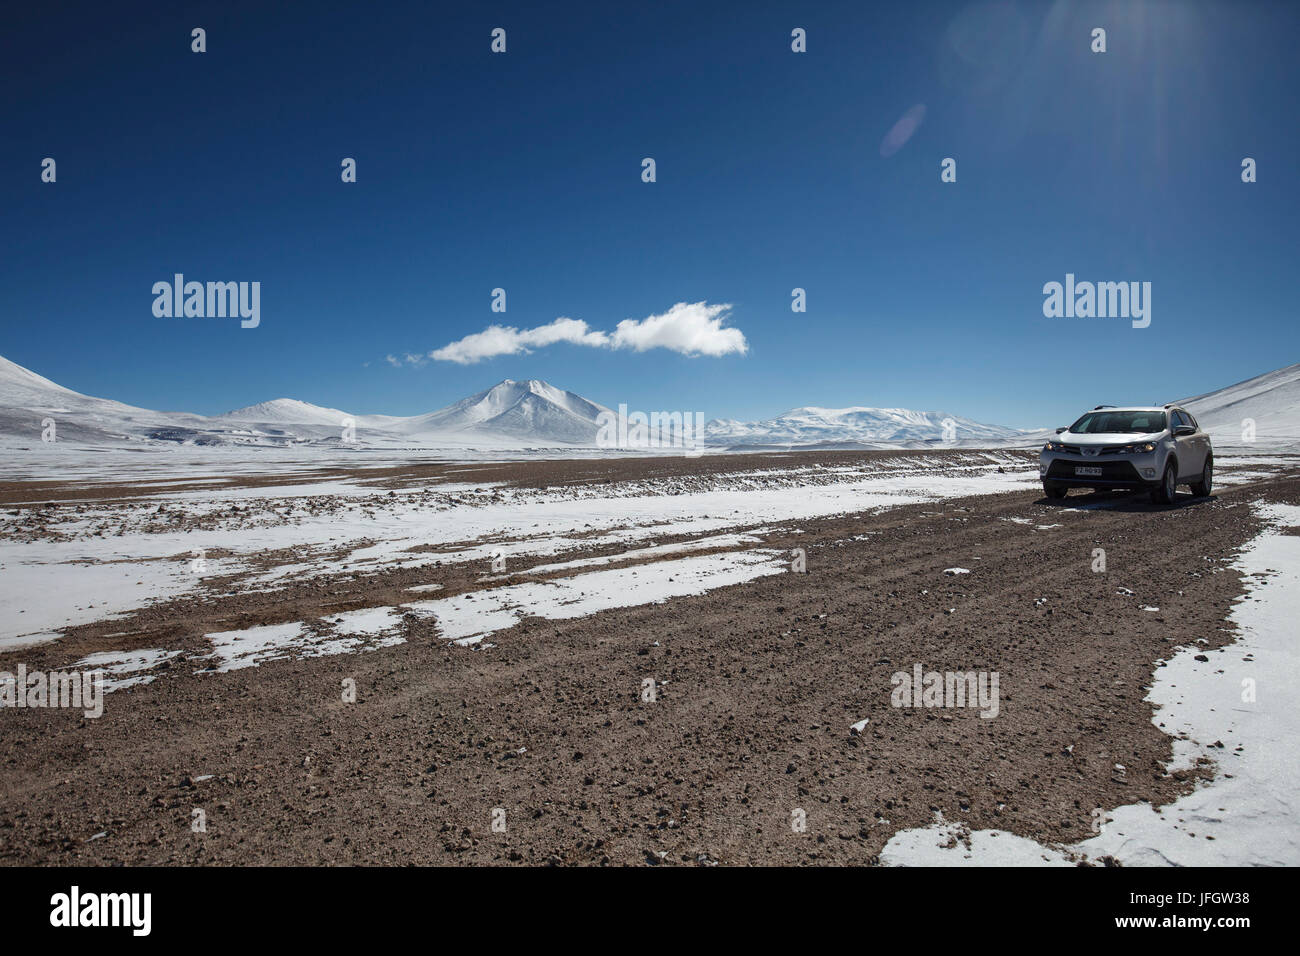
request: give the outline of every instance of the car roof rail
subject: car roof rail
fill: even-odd
[[[1106,408],[1115,408],[1118,406],[1112,405],[1099,405],[1095,406],[1094,410],[1098,410]]]

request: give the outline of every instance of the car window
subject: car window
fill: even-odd
[[[1086,414],[1070,427],[1070,432],[1078,434],[1135,433],[1150,433],[1163,431],[1166,426],[1166,417],[1164,411],[1094,411]]]
[[[1172,414],[1173,418],[1173,427],[1178,427],[1190,424],[1182,412],[1178,411],[1174,411]]]

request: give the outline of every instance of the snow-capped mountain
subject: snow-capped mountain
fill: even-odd
[[[5,358],[0,355],[0,407],[19,407],[35,402],[57,401],[59,396],[64,396],[70,399],[84,397]]]
[[[1300,447],[1300,364],[1294,364],[1209,393],[1182,400],[1181,404],[1189,409],[1217,447],[1256,447],[1267,449]],[[1250,437],[1250,423],[1253,423],[1254,437]]]
[[[157,412],[77,393],[0,356],[0,434],[38,441],[47,420],[54,420],[59,441],[79,441],[97,444],[135,441],[214,445],[342,445],[345,433],[358,444],[397,447],[502,447],[595,446],[603,406],[539,380],[519,382],[508,380],[443,409],[417,416],[360,415],[283,397],[210,417],[184,413]]]
[[[48,420],[55,423],[59,439],[99,443],[115,441],[130,437],[148,437],[157,430],[190,429],[205,421],[201,416],[158,412],[81,394],[56,383],[0,356],[0,433],[25,437],[40,436]]]
[[[0,356],[0,436],[38,442],[47,421],[54,420],[58,440],[100,444],[131,442],[213,445],[338,446],[355,441],[360,447],[513,449],[558,447],[595,448],[604,406],[539,380],[505,381],[444,408],[417,416],[358,415],[283,397],[211,417],[145,409],[77,393]],[[1029,446],[1052,432],[1032,432],[981,423],[939,411],[859,407],[832,409],[808,406],[757,423],[715,418],[706,425],[703,446],[710,449],[973,446]],[[1183,401],[1220,447],[1252,447],[1262,451],[1300,448],[1300,363]],[[1253,421],[1254,440],[1245,437]]]
[[[439,410],[420,416],[373,423],[384,430],[405,436],[433,438],[469,434],[483,434],[535,441],[541,438],[566,444],[594,445],[599,428],[597,417],[607,409],[574,393],[559,389],[541,380],[518,381],[505,380],[491,388]]]
[[[338,426],[340,422],[349,417],[347,413],[288,398],[280,398],[231,411],[214,417],[215,420],[252,423],[285,425],[294,424],[306,424]]]
[[[719,419],[709,422],[705,429],[709,444],[794,446],[840,444],[901,447],[950,442],[960,444],[975,442],[997,445],[1019,438],[1023,433],[1015,429],[981,423],[942,412],[890,408],[852,407],[837,409],[802,406],[770,420],[750,423]]]

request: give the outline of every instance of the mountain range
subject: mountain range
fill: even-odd
[[[444,408],[416,416],[359,415],[283,397],[214,416],[155,411],[78,393],[0,356],[0,436],[38,440],[48,421],[54,421],[58,440],[93,444],[170,443],[206,445],[329,446],[353,440],[366,447],[531,449],[554,447],[595,448],[603,414],[613,415],[607,407],[539,380],[506,380]],[[807,406],[758,423],[718,418],[705,424],[703,445],[710,449],[817,448],[897,448],[946,446],[983,447],[1032,446],[1052,431],[1029,431],[982,423],[942,412],[856,406],[838,409]],[[1245,420],[1253,421],[1257,449],[1300,448],[1300,363],[1183,401],[1220,446],[1247,445]]]

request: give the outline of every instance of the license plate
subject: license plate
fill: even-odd
[[[1102,468],[1098,467],[1076,466],[1075,471],[1076,476],[1090,476],[1100,477],[1102,474]]]

